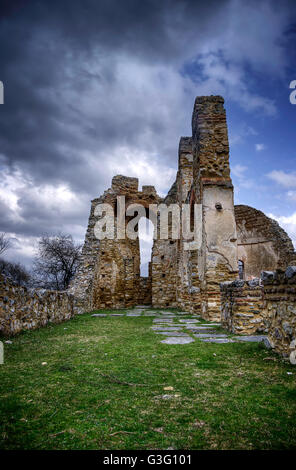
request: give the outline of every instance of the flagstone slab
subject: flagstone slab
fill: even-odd
[[[164,325],[162,326],[152,326],[151,329],[155,331],[179,331],[183,329],[181,327],[169,326]]]
[[[105,317],[108,315],[106,314],[93,314],[90,316],[95,317]]]
[[[141,315],[143,313],[141,311],[133,310],[128,310],[127,309],[126,314],[137,314]]]
[[[215,343],[231,343],[235,342],[231,339],[229,338],[209,338],[207,339],[202,339],[200,340],[204,342]]]
[[[262,335],[251,335],[247,336],[237,336],[232,338],[239,341],[250,342],[260,342],[263,341],[264,343],[267,337],[268,336]]]
[[[211,333],[197,333],[192,335],[197,338],[226,338],[229,336],[225,334]]]
[[[194,330],[195,331],[205,331],[203,330],[212,331],[216,331],[215,328],[208,327],[202,326],[193,325],[189,324],[187,324],[186,323],[185,328]]]
[[[175,337],[170,337],[165,339],[160,342],[162,343],[171,345],[180,344],[188,344],[194,342],[194,339],[190,337],[179,337],[173,336]]]
[[[165,335],[169,336],[182,337],[190,337],[189,335],[183,332],[173,331],[155,331],[155,334]]]
[[[154,321],[152,322],[157,323],[167,322],[172,323],[173,321],[173,319],[169,318],[168,319],[160,318],[156,318],[152,320]]]
[[[184,323],[199,323],[199,320],[193,319],[180,319],[177,321]]]

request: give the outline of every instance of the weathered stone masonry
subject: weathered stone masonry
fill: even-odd
[[[261,270],[282,268],[296,258],[291,240],[278,224],[267,217],[261,212],[247,206],[233,206],[233,187],[230,175],[228,132],[223,98],[219,96],[196,97],[192,119],[192,137],[181,137],[179,147],[178,170],[175,181],[168,194],[163,200],[157,196],[154,187],[145,187],[139,192],[137,179],[119,176],[113,178],[111,187],[99,198],[93,200],[79,272],[71,288],[81,306],[81,311],[108,307],[112,308],[129,307],[150,299],[154,307],[179,307],[190,312],[198,310],[206,320],[221,321],[221,302],[220,283],[235,280],[238,276],[238,259],[244,264],[244,279],[248,280],[259,275]],[[188,203],[193,207],[194,203],[202,204],[201,224],[195,229],[201,231],[201,246],[197,247],[195,240],[173,240],[170,233],[167,240],[155,239],[152,252],[149,280],[140,279],[140,257],[138,240],[97,240],[94,235],[95,216],[94,211],[97,204],[107,202],[114,207],[118,195],[126,196],[126,205],[138,202],[148,208],[149,203],[178,204]],[[143,293],[151,287],[151,292]]]
[[[271,347],[284,356],[287,356],[293,353],[295,365],[296,361],[296,274],[296,266],[289,266],[285,272],[279,270],[273,273],[263,273],[264,287],[263,308],[266,316],[269,320],[268,336]]]
[[[267,333],[269,324],[265,323],[267,319],[263,312],[263,286],[259,279],[254,279],[249,281],[239,280],[223,283],[221,285],[221,323],[223,327],[236,334],[243,334],[247,335],[257,333]]]
[[[266,270],[273,270],[277,268],[284,269],[290,264],[296,263],[295,253],[292,242],[286,233],[279,225],[276,221],[269,218],[263,212],[248,206],[238,204],[235,208],[235,214],[238,238],[238,259],[243,262],[244,270],[244,279],[251,279],[254,277],[260,277],[261,271]]]
[[[92,201],[90,217],[81,259],[81,264],[77,275],[70,290],[76,297],[82,311],[104,308],[122,308],[134,306],[142,302],[145,297],[145,302],[151,299],[151,280],[140,279],[140,258],[139,239],[133,240],[127,238],[117,239],[117,217],[114,218],[115,226],[114,239],[97,240],[94,229],[98,219],[95,215],[95,209],[98,204],[109,204],[113,209],[116,217],[117,215],[117,196],[125,197],[125,205],[138,204],[144,206],[147,211],[150,204],[157,204],[161,202],[161,198],[157,195],[154,186],[143,186],[142,191],[138,191],[138,179],[118,175],[113,178],[111,187],[100,197]],[[145,285],[150,290],[148,294],[142,291]],[[127,217],[125,221],[125,228],[132,217]]]
[[[139,191],[137,178],[118,175],[114,177],[110,188],[91,202],[90,215],[79,270],[68,292],[40,291],[30,291],[15,286],[0,277],[0,329],[8,335],[28,328],[36,328],[52,321],[61,321],[69,318],[74,314],[102,308],[124,308],[144,304],[162,308],[177,307],[189,312],[198,312],[207,320],[220,321],[222,311],[222,324],[232,332],[240,334],[268,332],[271,343],[277,351],[286,355],[295,337],[295,275],[289,277],[289,269],[283,274],[287,266],[296,265],[296,255],[290,238],[278,224],[260,211],[245,205],[234,206],[232,181],[230,175],[228,132],[223,98],[219,96],[196,97],[192,119],[192,136],[180,138],[178,157],[178,169],[175,181],[164,200],[158,196],[153,186],[145,186]],[[190,212],[194,212],[194,204],[200,204],[199,222],[195,230],[199,235],[198,240],[172,239],[172,221],[169,217],[169,238],[154,240],[148,278],[141,278],[139,239],[118,238],[117,214],[119,214],[118,197],[125,198],[125,208],[132,204],[142,204],[147,218],[149,204],[178,204],[181,211],[183,203],[190,204]],[[115,213],[115,238],[98,240],[95,235],[95,226],[99,218],[96,212],[97,206],[104,203],[111,205]],[[253,278],[259,277],[261,271],[271,271],[270,276],[260,281]],[[159,231],[159,216],[155,223],[155,230]],[[124,222],[125,229],[132,217],[127,217]],[[242,268],[239,279],[238,260]]]
[[[65,291],[53,291],[38,289],[28,289],[25,287],[16,286],[9,280],[0,275],[0,332],[5,335],[13,335],[24,330],[39,328],[51,323],[59,323],[70,319],[77,313],[73,296]]]
[[[198,253],[198,272],[201,289],[201,313],[204,318],[210,320],[220,320],[220,282],[235,279],[238,270],[237,259],[237,239],[233,200],[233,188],[230,176],[229,159],[229,147],[226,117],[223,97],[196,97],[192,120],[193,146],[194,155],[193,174],[193,184],[192,189],[195,193],[195,202],[202,204],[203,215],[202,226],[203,239],[201,248]]]
[[[238,280],[231,282],[221,284],[221,295],[222,301],[221,318],[222,326],[233,333],[242,334],[267,333],[270,346],[277,352],[286,357],[296,350],[296,266],[290,266],[284,271],[280,270],[274,271],[263,271],[261,275],[261,279],[255,279],[250,281]]]

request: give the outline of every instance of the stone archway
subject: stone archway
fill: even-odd
[[[125,209],[134,204],[143,206],[147,218],[150,204],[159,204],[161,201],[153,186],[143,186],[142,191],[138,191],[138,179],[119,175],[113,177],[111,187],[100,198],[93,200],[85,244],[83,250],[81,267],[76,279],[76,287],[75,294],[78,294],[77,289],[81,289],[81,297],[89,296],[89,308],[93,309],[106,308],[120,308],[131,307],[151,300],[151,294],[144,300],[144,294],[147,289],[151,291],[151,277],[144,281],[140,275],[140,251],[139,238],[131,239],[125,236],[118,238],[119,217],[117,204],[119,196],[124,197]],[[94,234],[94,230],[97,219],[95,215],[95,209],[98,204],[108,204],[113,207],[114,217],[115,234],[114,239],[107,239],[97,240]],[[130,216],[124,218],[125,232],[129,221],[134,217]]]

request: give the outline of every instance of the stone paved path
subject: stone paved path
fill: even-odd
[[[221,344],[239,342],[263,342],[268,346],[267,337],[263,335],[239,336],[232,335],[226,330],[221,331],[221,327],[219,323],[213,323],[206,322],[197,314],[190,314],[186,312],[167,311],[154,309],[153,311],[151,307],[137,306],[135,309],[123,310],[117,313],[96,313],[91,315],[94,317],[146,317],[153,316],[151,330],[159,336],[161,343],[170,345],[183,344],[188,344],[198,340],[207,343],[214,343]],[[165,335],[166,339],[160,339]]]

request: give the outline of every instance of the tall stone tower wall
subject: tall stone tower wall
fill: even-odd
[[[202,204],[202,245],[198,255],[198,271],[200,282],[202,315],[209,320],[220,320],[220,282],[234,279],[237,275],[238,269],[236,224],[234,215],[233,188],[230,176],[229,159],[229,148],[226,116],[223,97],[217,96],[196,98],[193,112],[192,123],[193,147],[194,156],[193,169],[193,184],[192,189],[196,203]]]

